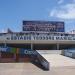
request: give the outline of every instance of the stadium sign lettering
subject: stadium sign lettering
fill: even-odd
[[[33,38],[35,39],[33,40],[75,40],[75,37],[71,37],[61,36],[38,36]]]
[[[33,36],[19,35],[21,36],[14,36],[8,37],[10,38],[6,40],[75,40],[75,37],[69,36],[49,36],[51,35],[45,36],[35,36],[31,35]]]
[[[34,35],[34,40],[54,40],[54,37],[52,36],[39,36],[35,37]]]
[[[11,36],[11,38],[9,39],[14,40],[31,40],[31,37],[29,36]]]
[[[65,36],[63,37],[56,37],[56,40],[75,40],[75,38],[71,37],[67,37]]]

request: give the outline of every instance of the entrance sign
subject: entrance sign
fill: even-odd
[[[45,35],[36,35],[38,36],[34,35],[29,36],[23,35],[18,35],[20,36],[13,35],[15,36],[11,35],[10,37],[8,36],[9,37],[5,39],[10,40],[74,40],[75,42],[75,37],[71,36],[57,36]]]

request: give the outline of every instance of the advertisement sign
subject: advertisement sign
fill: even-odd
[[[23,28],[22,26],[24,32],[25,31],[42,31],[55,32],[64,32],[64,22],[60,22],[48,21],[23,21]]]
[[[0,51],[13,53],[16,53],[16,48],[6,47],[0,47]]]
[[[20,48],[19,52],[20,54],[31,55],[36,55],[37,54],[35,50],[27,49]]]
[[[34,50],[21,48],[17,48],[7,47],[0,47],[0,51],[4,52],[15,53],[19,54],[32,55],[36,55],[38,53]]]

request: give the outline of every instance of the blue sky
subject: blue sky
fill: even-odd
[[[22,31],[22,21],[25,20],[38,20],[53,21],[64,21],[65,23],[65,31],[68,32],[75,29],[75,0],[0,0],[0,32],[4,32],[9,28],[13,31]]]

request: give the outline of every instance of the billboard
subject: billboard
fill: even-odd
[[[64,32],[64,22],[60,22],[50,21],[23,21],[23,25],[22,30],[25,31],[41,31],[54,32]]]

